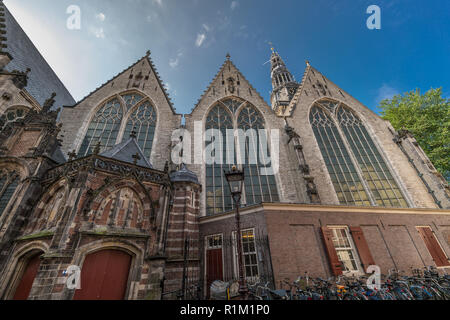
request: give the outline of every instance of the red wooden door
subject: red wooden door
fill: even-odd
[[[81,290],[76,290],[73,300],[123,300],[125,297],[131,263],[131,256],[123,251],[115,250],[104,250],[88,255],[85,259],[82,269],[81,276]]]
[[[210,287],[214,281],[219,280],[223,281],[223,266],[222,249],[211,249],[207,251],[207,295],[209,299]]]
[[[29,296],[33,283],[38,271],[40,264],[40,257],[41,253],[29,259],[23,275],[17,288],[13,300],[27,300]]]

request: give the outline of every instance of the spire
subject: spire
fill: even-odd
[[[289,83],[296,83],[295,79],[287,68],[283,60],[279,54],[275,51],[272,46],[271,65],[271,76],[273,89],[284,86]]]
[[[278,115],[281,108],[285,108],[287,107],[297,91],[299,84],[295,80],[293,76],[287,68],[283,60],[277,51],[271,45],[271,77],[273,90],[271,100],[272,104],[272,108]]]

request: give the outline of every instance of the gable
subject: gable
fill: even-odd
[[[208,87],[204,92],[191,112],[191,116],[198,113],[202,113],[211,106],[215,102],[230,97],[234,97],[248,101],[258,108],[262,112],[271,112],[271,109],[259,93],[250,83],[234,64],[227,55],[227,59],[213,79]]]

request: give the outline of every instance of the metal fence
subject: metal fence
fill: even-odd
[[[236,239],[232,237],[216,239],[211,242],[211,238],[206,238],[201,240],[187,239],[184,246],[184,253],[183,276],[178,290],[167,292],[163,290],[162,299],[197,300],[210,299],[210,287],[213,282],[219,280],[230,284],[235,283],[239,280],[239,272],[237,254]],[[274,279],[270,251],[269,240],[267,236],[242,238],[244,272],[246,279],[249,284],[261,282],[265,283],[269,283],[269,286],[274,287]]]

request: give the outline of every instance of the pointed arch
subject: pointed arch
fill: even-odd
[[[388,166],[360,117],[352,110],[343,103],[329,99],[320,99],[313,104],[310,111],[310,122],[340,203],[347,205],[360,205],[369,206],[373,205],[387,207],[408,207],[408,204]]]
[[[381,154],[360,118],[354,112],[344,105],[340,105],[337,110],[337,118],[341,129],[345,136],[361,170],[377,205],[389,207],[409,207],[400,189]]]
[[[13,106],[8,108],[0,117],[0,131],[2,130],[8,125],[18,120],[23,119],[24,119],[26,115],[31,109],[28,107],[20,105],[16,105],[18,106]]]
[[[42,230],[48,230],[56,228],[63,215],[63,209],[68,196],[69,186],[68,180],[64,177],[57,182],[50,186],[46,192],[42,196],[38,203],[27,228],[27,233],[31,233]]]
[[[151,153],[156,132],[158,118],[156,109],[149,100],[142,97],[142,99],[129,109],[129,112],[126,118],[126,124],[123,136],[123,140],[127,139],[131,135],[132,131],[136,131],[137,142],[149,161],[150,159]],[[137,99],[135,94],[134,99]],[[134,98],[129,98],[129,101]],[[127,106],[129,105],[127,101]]]
[[[217,161],[221,163],[206,164],[206,209],[207,215],[210,215],[231,210],[233,207],[231,196],[223,171],[231,169],[231,165],[226,163],[226,154],[224,151],[222,161]],[[226,150],[227,142],[227,138],[226,131],[234,128],[233,121],[233,116],[230,109],[229,109],[219,101],[218,101],[209,112],[206,118],[205,126],[205,130],[214,129],[218,130],[221,132],[223,139],[223,150]]]
[[[105,103],[101,105],[95,113],[88,126],[88,128],[79,150],[78,155],[82,157],[92,154],[94,148],[99,140],[103,151],[112,147],[116,144],[124,114],[123,106],[117,96],[114,96]]]
[[[133,189],[129,187],[123,187],[111,193],[101,201],[100,205],[96,211],[94,221],[96,225],[105,225],[109,224],[117,227],[128,228],[139,228],[141,223],[142,223],[144,211],[144,206],[137,192]]]
[[[246,103],[240,110],[237,119],[237,128],[247,132],[250,130],[257,136],[246,138],[243,146],[245,154],[244,156],[245,188],[245,200],[247,205],[257,204],[263,202],[279,202],[279,196],[275,176],[273,175],[262,175],[260,170],[261,160],[266,161],[266,159],[260,159],[262,155],[268,155],[270,160],[270,152],[268,146],[268,139],[262,140],[260,134],[260,130],[266,129],[266,124],[264,119],[262,113],[249,103]],[[251,147],[251,138],[256,146]],[[258,160],[255,164],[250,158]]]
[[[370,200],[348,151],[340,134],[336,124],[332,118],[330,113],[317,104],[315,104],[310,111],[310,122],[320,150],[334,187],[335,191],[340,203],[344,205],[348,205],[371,206]]]
[[[267,146],[262,145],[268,141],[263,141],[259,135],[259,130],[263,130],[267,127],[262,113],[248,101],[232,96],[216,101],[207,114],[205,122],[205,130],[214,129],[219,130],[222,135],[223,141],[223,150],[231,151],[234,147],[234,159],[233,163],[229,163],[227,152],[223,152],[223,158],[221,163],[206,164],[206,214],[209,215],[217,214],[232,210],[234,206],[227,182],[223,171],[229,171],[234,164],[237,164],[237,155],[241,156],[245,164],[243,168],[245,172],[245,187],[243,202],[247,205],[251,205],[263,202],[275,202],[279,201],[279,196],[275,176],[273,175],[262,175],[259,161],[263,146],[270,157],[270,152]],[[227,141],[227,130],[241,130],[245,135],[243,140],[239,137],[237,146],[239,150],[235,147],[235,136],[232,141]],[[253,136],[247,138],[248,130],[255,130],[256,138]]]

